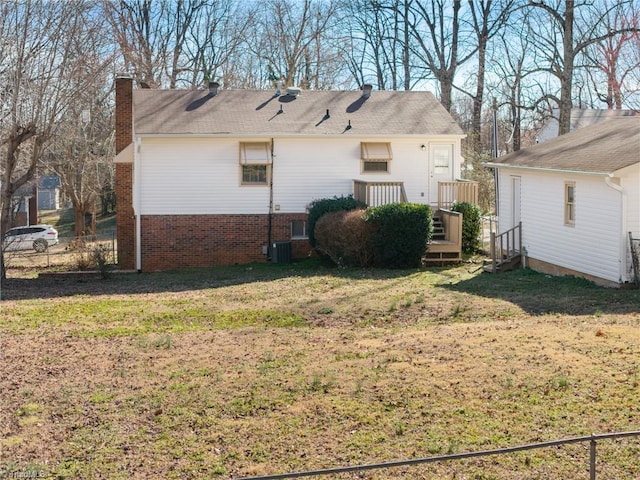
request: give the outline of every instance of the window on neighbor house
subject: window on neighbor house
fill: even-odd
[[[392,156],[391,145],[387,142],[361,142],[362,173],[389,173],[389,166]]]
[[[300,238],[308,238],[307,227],[307,222],[304,220],[291,220],[291,239]]]
[[[268,183],[269,167],[272,161],[269,142],[241,142],[239,145],[239,160],[241,167],[241,183],[244,185],[265,185]]]
[[[575,182],[566,182],[565,185],[565,216],[564,220],[566,225],[575,225]]]

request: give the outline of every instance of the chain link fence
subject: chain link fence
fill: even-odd
[[[117,247],[115,231],[78,237],[72,236],[59,236],[59,244],[48,247],[46,251],[39,253],[32,249],[15,251],[4,251],[5,265],[7,269],[25,269],[58,268],[62,270],[92,270],[100,267],[96,262],[104,262],[111,264],[117,264]]]

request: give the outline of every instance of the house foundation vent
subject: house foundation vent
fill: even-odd
[[[271,261],[274,263],[291,263],[291,256],[292,258],[291,249],[291,242],[287,241],[281,242],[275,242],[272,244]]]

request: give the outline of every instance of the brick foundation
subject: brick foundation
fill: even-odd
[[[159,216],[141,216],[141,241],[142,271],[147,272],[189,267],[201,267],[240,264],[269,261],[263,250],[268,244],[268,215],[161,215]],[[290,241],[290,222],[294,219],[306,219],[306,214],[277,214],[272,216],[272,242],[283,241]],[[308,240],[292,240],[292,258],[305,258],[311,254],[311,248]]]

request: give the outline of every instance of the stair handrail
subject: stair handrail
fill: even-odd
[[[629,240],[629,244],[634,275],[634,282],[636,287],[640,289],[640,238],[634,238],[632,232],[628,232]]]
[[[504,261],[509,261],[516,257],[512,254],[516,252],[521,256],[523,255],[522,242],[522,222],[519,222],[517,225],[506,231],[497,235],[495,232],[491,232],[491,238],[490,251],[492,266],[492,272],[497,273],[498,261],[497,263],[498,256],[502,259],[505,253],[505,242],[507,257]]]

